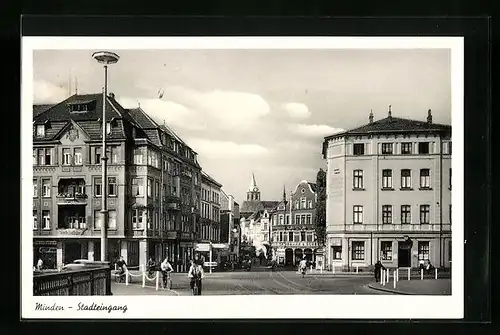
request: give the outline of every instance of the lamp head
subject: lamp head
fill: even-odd
[[[92,54],[92,57],[98,61],[99,63],[107,65],[117,63],[119,59],[118,55],[112,52],[104,51],[99,51]]]

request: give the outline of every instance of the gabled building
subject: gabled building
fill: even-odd
[[[451,126],[433,123],[430,109],[426,121],[411,120],[393,117],[389,107],[388,117],[375,121],[371,112],[368,124],[351,130],[326,137],[323,144],[323,155],[327,165],[326,231],[327,235],[325,256],[329,265],[347,269],[368,267],[380,259],[386,267],[416,267],[422,262],[428,260],[436,267],[449,267],[451,260]]]
[[[41,256],[47,266],[54,267],[82,258],[100,260],[100,245],[102,181],[101,169],[102,147],[102,127],[106,127],[107,138],[108,178],[107,182],[109,218],[108,227],[108,259],[112,261],[122,255],[130,266],[144,265],[149,257],[159,260],[167,255],[183,269],[187,268],[187,261],[193,254],[193,246],[199,214],[201,186],[201,168],[197,161],[197,154],[165,125],[160,126],[141,109],[124,109],[110,93],[104,100],[102,94],[72,95],[58,104],[47,106],[33,106],[33,236],[35,262]],[[106,109],[106,120],[101,120],[103,103]]]

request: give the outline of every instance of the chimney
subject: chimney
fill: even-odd
[[[108,95],[111,99],[115,99],[115,94],[111,92],[111,93],[108,94]]]
[[[373,118],[374,118],[372,110],[371,111],[369,115],[369,122],[370,124],[373,123]]]
[[[392,119],[392,114],[391,107],[393,106],[389,105],[388,116],[389,119]]]
[[[428,110],[427,122],[428,124],[432,124],[432,118],[431,109]]]

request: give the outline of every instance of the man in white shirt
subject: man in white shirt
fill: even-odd
[[[197,264],[195,260],[191,260],[191,265],[188,272],[188,276],[190,279],[190,287],[194,294],[197,295],[201,295],[202,284],[202,280],[204,277],[204,273],[203,269],[201,265]],[[198,288],[197,292],[194,292],[194,288],[195,282]]]

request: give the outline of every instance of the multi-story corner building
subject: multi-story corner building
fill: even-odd
[[[108,178],[107,182],[109,218],[107,230],[108,238],[108,259],[113,260],[122,255],[130,266],[146,264],[147,258],[152,257],[158,260],[167,255],[176,262],[180,259],[185,266],[193,250],[194,228],[199,210],[201,183],[201,168],[197,161],[197,154],[165,125],[159,126],[140,109],[125,110],[111,94],[103,101],[102,93],[85,95],[74,95],[54,106],[34,106],[33,127],[33,230],[34,258],[42,257],[47,266],[54,267],[81,258],[92,260],[100,259],[101,200],[102,194],[101,160],[102,156],[102,127],[106,126],[108,147]],[[103,103],[106,108],[106,120],[101,120]]]
[[[239,205],[234,199],[233,195],[228,195],[221,189],[221,242],[229,244],[228,261],[235,261],[239,258],[240,238],[240,229],[239,225],[240,215]]]
[[[325,256],[329,265],[346,268],[371,266],[380,259],[386,267],[415,267],[425,260],[430,260],[435,267],[446,267],[450,265],[451,253],[451,126],[433,123],[430,109],[425,122],[393,117],[389,108],[388,117],[374,122],[370,112],[369,123],[351,130],[326,137],[323,146],[323,154],[327,164],[327,194],[326,213],[327,235]]]
[[[222,185],[214,179],[204,172],[202,172],[201,199],[201,218],[200,223],[199,238],[202,243],[212,242],[213,243],[220,243],[221,221],[221,204],[220,197]]]
[[[314,224],[315,220],[316,202],[316,184],[308,181],[301,181],[292,192],[288,201],[286,199],[286,194],[284,190],[283,194],[283,198],[272,213],[272,226],[271,224],[273,256],[279,263],[287,265],[296,265],[304,256],[311,261],[316,261],[316,252],[318,247]]]

